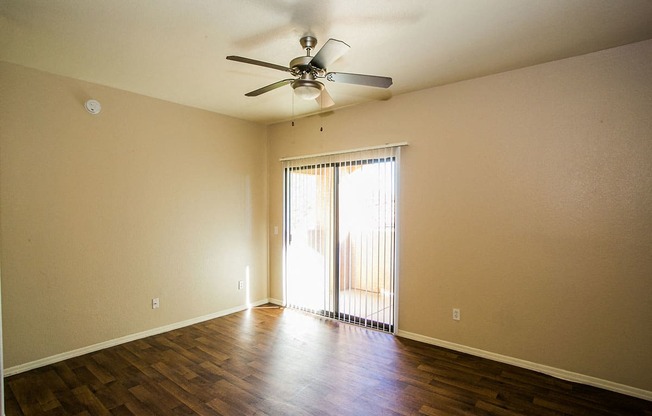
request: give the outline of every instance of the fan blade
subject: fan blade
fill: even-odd
[[[335,104],[332,98],[326,89],[327,88],[323,88],[319,96],[315,99],[322,109],[323,108],[327,108],[332,106]]]
[[[344,83],[362,85],[383,88],[387,88],[393,84],[392,78],[379,76],[357,74],[336,72],[331,72],[326,74],[325,78],[330,81]]]
[[[238,56],[227,56],[226,59],[238,62],[261,66],[264,67],[275,69],[286,72],[290,72],[290,68],[288,68],[283,66],[252,59]]]
[[[286,79],[271,84],[245,94],[245,96],[252,97],[257,96],[281,87],[294,81],[296,80],[292,79]]]
[[[330,64],[334,62],[346,53],[351,48],[345,42],[330,38],[313,58],[310,63],[314,66],[325,70]]]

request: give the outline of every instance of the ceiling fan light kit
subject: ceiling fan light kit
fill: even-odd
[[[306,55],[292,59],[288,67],[238,56],[230,55],[225,58],[228,60],[270,68],[290,73],[294,78],[282,80],[263,87],[245,94],[245,96],[254,97],[281,87],[290,83],[296,96],[305,100],[317,100],[321,107],[329,107],[335,104],[324,86],[324,84],[316,79],[325,79],[331,82],[345,83],[383,88],[387,88],[392,85],[392,79],[388,77],[336,72],[327,72],[327,67],[346,53],[351,48],[345,43],[335,39],[329,39],[315,56],[311,56],[311,52],[317,44],[317,39],[312,36],[305,36],[300,39],[301,47],[306,51]]]
[[[292,87],[296,96],[304,100],[308,100],[317,99],[321,93],[324,88],[323,84],[317,81],[311,80],[298,79],[292,83]]]

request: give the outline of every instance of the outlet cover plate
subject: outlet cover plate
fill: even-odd
[[[453,320],[459,321],[461,318],[461,316],[460,309],[456,308],[453,308]]]

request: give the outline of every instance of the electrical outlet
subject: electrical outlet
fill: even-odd
[[[241,280],[239,281],[238,282],[238,290],[240,290],[244,289],[244,282],[245,281]]]
[[[453,320],[459,321],[461,318],[461,316],[460,309],[456,308],[453,308]]]
[[[156,309],[159,308],[160,305],[159,298],[153,298],[152,301],[152,309]]]

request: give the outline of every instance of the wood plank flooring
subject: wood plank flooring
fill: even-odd
[[[103,350],[6,378],[6,415],[357,415],[652,415],[652,402],[568,382],[507,365],[290,310],[268,307],[242,312]]]

